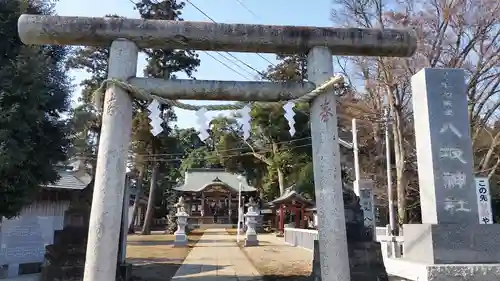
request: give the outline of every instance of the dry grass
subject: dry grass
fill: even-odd
[[[259,234],[259,241],[260,245],[257,247],[243,247],[244,242],[240,242],[239,245],[246,256],[256,268],[262,276],[264,281],[305,281],[310,280],[310,276],[312,268],[312,253],[308,251],[290,246],[284,244],[281,238],[275,237],[275,234]],[[229,233],[236,234],[236,230],[231,233],[231,229],[226,229]]]
[[[278,248],[272,247],[256,250],[248,248],[244,249],[244,251],[247,257],[251,261],[262,276],[264,281],[305,281],[310,280],[309,277],[311,273],[311,266],[309,263],[299,260],[294,260],[293,256],[285,259],[282,258],[284,254]],[[261,253],[259,256],[257,252]]]
[[[163,281],[168,281],[174,276],[177,270],[182,264],[184,260],[202,235],[202,231],[194,231],[188,235],[189,241],[188,247],[173,247],[174,236],[165,234],[139,235],[129,235],[127,241],[127,261],[133,264],[132,273],[132,280]]]

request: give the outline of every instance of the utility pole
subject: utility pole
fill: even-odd
[[[388,108],[384,109],[385,133],[386,157],[387,186],[388,205],[389,217],[389,222],[391,235],[396,235],[397,226],[396,225],[396,218],[395,214],[393,193],[392,186],[391,158],[390,133],[389,127],[391,123],[390,113]]]
[[[237,230],[237,242],[240,242],[240,235],[241,227],[242,219],[241,221],[242,215],[241,198],[241,194],[243,177],[240,174],[238,177],[239,184],[238,187],[238,211]]]
[[[360,172],[359,157],[359,151],[357,131],[357,121],[354,117],[352,120],[352,146],[353,150],[354,158],[355,180],[353,184],[353,188],[356,195],[359,197],[361,206],[363,209],[364,225],[371,229],[374,241],[376,238],[376,228],[375,209],[374,190],[374,186],[373,181],[361,180]]]
[[[354,184],[354,191],[355,193],[359,198],[360,194],[360,177],[359,156],[358,146],[357,127],[357,123],[355,118],[353,118],[352,121],[352,138],[353,148],[354,160],[355,178],[356,184]]]

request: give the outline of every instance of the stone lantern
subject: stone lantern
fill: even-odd
[[[183,247],[187,246],[188,240],[185,230],[186,228],[188,215],[186,211],[185,206],[184,198],[181,196],[175,206],[177,209],[176,215],[177,219],[177,230],[174,234],[175,236],[174,247]]]
[[[247,230],[246,228],[245,243],[245,247],[252,246],[257,246],[259,243],[257,236],[256,227],[257,223],[257,219],[260,215],[257,211],[257,205],[252,197],[249,200],[247,213],[245,214],[246,222]]]

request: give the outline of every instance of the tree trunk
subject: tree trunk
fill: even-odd
[[[146,164],[142,164],[140,168],[138,177],[137,182],[137,192],[136,196],[134,200],[134,206],[133,210],[131,223],[129,226],[129,233],[135,233],[135,227],[134,223],[137,217],[138,213],[140,199],[143,193],[143,186],[142,188],[143,183],[144,173]]]
[[[280,194],[280,196],[284,194],[285,190],[284,177],[284,175],[281,169],[282,168],[277,168],[278,179]]]
[[[280,195],[280,196],[284,194],[285,190],[285,188],[284,175],[282,170],[281,167],[280,168],[278,164],[277,170],[278,180]],[[277,144],[273,142],[272,144],[273,156],[277,154],[278,152],[278,146]]]
[[[488,170],[489,165],[495,153],[495,151],[498,146],[498,144],[497,144],[500,139],[500,132],[493,137],[489,148],[486,154],[482,160],[479,166],[479,171],[484,171]]]
[[[396,169],[396,181],[397,199],[398,221],[400,225],[406,223],[406,193],[405,166],[405,153],[403,143],[403,126],[401,113],[396,109],[394,99],[394,94],[390,89],[388,86],[388,96],[389,104],[392,115],[394,122],[392,127],[393,131],[394,145],[394,150]]]
[[[259,196],[260,199],[263,200],[265,196],[262,184],[262,176],[259,174],[260,175],[255,178],[255,182],[254,187],[257,189]]]
[[[492,180],[491,179],[495,174],[497,169],[499,168],[500,164],[500,157],[496,159],[498,160],[497,161],[494,166],[493,166],[488,174],[488,180]]]
[[[375,143],[375,153],[374,151],[375,159],[375,163],[380,163],[382,158],[385,162],[385,146],[383,140],[380,136],[381,130],[380,124],[376,123],[372,124],[373,139]],[[376,165],[372,171],[369,171],[376,175],[376,187],[375,191],[378,197],[384,200],[388,199],[387,198],[387,190],[385,182],[383,182],[383,178],[379,178],[379,175],[384,175],[386,171],[386,167],[382,164],[380,165]],[[379,187],[380,183],[381,183],[382,188]]]
[[[155,204],[155,193],[158,170],[158,163],[154,162],[153,161],[152,173],[150,187],[148,202],[145,218],[144,224],[141,233],[143,235],[149,235],[151,231],[151,225],[153,217],[154,210]]]

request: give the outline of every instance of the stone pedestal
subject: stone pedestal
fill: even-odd
[[[86,258],[86,253],[89,229],[90,197],[92,193],[92,189],[85,189],[82,194],[77,194],[71,203],[70,208],[65,212],[64,219],[64,229],[54,231],[54,241],[52,245],[47,245],[45,249],[45,258],[40,279],[42,281],[82,281]],[[122,263],[118,262],[115,278],[116,281],[125,281],[130,279],[130,264]]]
[[[54,240],[52,245],[47,245],[45,249],[44,261],[40,281],[78,281],[83,280],[83,275],[86,257],[86,250],[88,238],[89,226],[89,217],[92,191],[88,187],[80,193],[74,195],[69,208],[64,215],[64,225],[63,229],[54,231]]]
[[[485,264],[500,263],[500,244],[498,244],[498,237],[500,237],[500,224],[487,225],[479,224],[475,225],[465,224],[411,224],[409,225],[404,225],[404,260],[419,262],[432,265],[437,264]]]
[[[389,280],[393,281],[414,280],[423,281],[495,281],[499,279],[496,277],[500,275],[500,264],[464,264],[430,265],[422,263],[407,261],[401,259],[398,263],[401,267],[400,276],[391,276]]]
[[[384,266],[380,243],[373,241],[354,242],[350,241],[348,244],[348,250],[351,281],[387,281],[388,277]],[[313,268],[311,276],[311,280],[316,281],[322,281],[321,277],[321,273],[319,249],[319,240],[314,240]]]
[[[259,216],[259,214],[253,211],[252,212],[248,212],[245,216],[246,220],[246,227],[247,225],[245,236],[245,247],[252,246],[257,246],[259,243],[257,236],[256,227],[257,223],[257,219]]]
[[[349,262],[351,281],[384,281],[388,280],[387,274],[385,268],[380,243],[373,241],[373,234],[370,227],[365,226],[363,210],[361,207],[359,197],[355,194],[353,190],[343,187],[343,197],[347,239]],[[315,281],[321,281],[320,255],[319,246],[319,240],[314,241],[314,250],[313,267],[311,279]]]
[[[472,265],[434,265],[426,266],[425,271],[425,279],[421,279],[428,281],[454,281],[458,280],[463,281],[489,281],[498,280],[498,276],[500,276],[500,264],[491,265],[485,264],[476,264]]]
[[[186,233],[185,231],[187,223],[187,219],[189,215],[185,212],[180,212],[176,214],[177,218],[177,230],[174,234],[175,238],[174,245],[174,247],[183,247],[187,246],[188,242],[188,238]]]
[[[495,224],[491,225],[449,224],[416,224],[414,225],[404,225],[404,251],[403,260],[414,263],[419,268],[421,280],[432,281],[487,281],[498,280],[500,275],[500,247],[497,242],[500,235],[500,225]]]
[[[88,232],[88,228],[84,227],[66,227],[62,230],[56,230],[54,234],[54,244],[46,246],[45,259],[42,269],[41,278],[42,281],[54,281],[58,280],[63,281],[76,281],[83,280],[83,276],[86,252],[86,245]]]
[[[126,263],[119,263],[117,267],[117,281],[126,281],[130,280],[132,275],[131,276],[132,268],[132,264]]]

